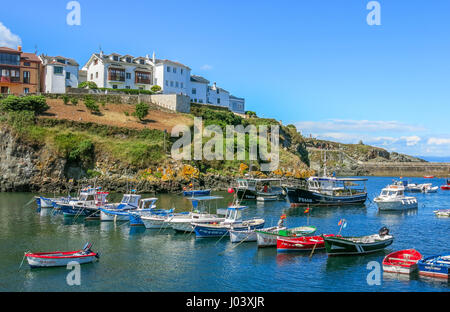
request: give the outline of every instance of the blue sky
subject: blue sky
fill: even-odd
[[[84,64],[93,52],[98,52],[100,44],[104,51],[143,56],[155,52],[157,57],[179,61],[191,67],[194,74],[202,75],[237,96],[246,97],[247,109],[256,111],[259,116],[276,118],[285,124],[294,123],[304,135],[356,144],[361,138],[366,143],[413,155],[436,156],[450,156],[450,134],[449,129],[450,101],[450,1],[400,0],[381,0],[381,26],[369,26],[366,21],[368,0],[360,0],[224,1],[93,1],[81,0],[81,26],[67,26],[66,21],[68,1],[42,1],[26,3],[10,1],[2,4],[0,15],[0,42],[14,43],[18,37],[26,51],[34,51],[38,46],[38,52],[75,58],[80,64]]]

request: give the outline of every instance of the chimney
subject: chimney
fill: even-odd
[[[214,89],[217,89],[216,82],[214,82],[213,85]]]
[[[22,52],[22,46],[18,46],[17,50],[20,52]]]
[[[153,64],[155,64],[156,59],[155,54],[155,52],[153,52],[152,59]]]

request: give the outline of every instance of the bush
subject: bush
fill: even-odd
[[[91,81],[87,81],[80,83],[78,86],[78,88],[83,88],[94,89],[98,89],[98,87],[96,83]]]
[[[63,95],[62,98],[63,101],[65,105],[68,105],[69,101],[69,97],[67,95]]]
[[[256,112],[250,111],[246,111],[245,114],[249,117],[257,117],[257,116]]]
[[[151,95],[155,92],[149,90],[131,89],[120,89],[104,88],[100,88],[97,90],[112,92],[123,93],[131,95],[145,94],[146,95]]]
[[[84,102],[87,109],[92,113],[98,113],[100,112],[99,107],[96,102],[95,99],[92,98],[87,96]]]
[[[79,101],[78,98],[73,97],[71,100],[72,105],[77,106]]]
[[[155,92],[160,92],[162,89],[159,85],[155,85],[151,87],[151,91],[157,93]]]
[[[137,117],[141,122],[148,114],[149,108],[149,104],[147,104],[142,102],[138,104],[136,104],[135,111],[133,114],[133,116]]]
[[[37,115],[41,114],[49,109],[49,107],[46,102],[46,98],[43,96],[37,96],[33,95],[31,96],[19,97],[11,95],[4,99],[0,103],[0,109],[3,111],[32,111]]]
[[[55,136],[54,140],[56,147],[57,151],[65,157],[69,161],[75,162],[78,161],[88,162],[93,159],[94,151],[94,146],[91,140],[83,138],[82,136],[69,133],[66,134],[60,134]]]
[[[35,124],[35,113],[31,111],[12,111],[7,114],[7,123],[17,131],[22,132],[27,128],[30,126]]]

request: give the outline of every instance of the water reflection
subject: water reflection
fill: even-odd
[[[298,216],[309,217],[326,218],[334,216],[344,214],[342,213],[349,214],[362,215],[367,213],[367,205],[350,205],[348,206],[315,206],[317,207],[311,206],[309,208],[309,213],[305,213],[306,207],[295,207],[287,209],[286,212],[287,216]]]

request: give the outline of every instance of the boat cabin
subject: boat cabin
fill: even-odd
[[[226,214],[224,223],[234,223],[241,222],[242,220],[242,211],[247,208],[246,206],[234,205],[233,206],[229,206],[227,209],[227,213]]]
[[[142,199],[139,203],[139,209],[152,209],[156,207],[156,205],[155,204],[158,199],[159,198],[144,198],[146,199]]]
[[[259,179],[247,178],[245,179],[237,179],[236,181],[237,187],[236,187],[239,191],[239,189],[244,190],[249,190],[261,192],[272,192],[282,190],[282,186],[281,179],[268,178],[266,179]]]
[[[396,186],[391,186],[387,188],[385,188],[383,189],[380,195],[380,197],[403,197],[404,195],[405,189],[404,187]]]
[[[201,196],[199,197],[194,197],[188,198],[191,202],[192,206],[192,210],[191,211],[196,213],[209,211],[207,212],[211,214],[211,208],[215,208],[215,209],[217,213],[219,203],[219,199],[220,200],[224,198],[221,196]]]
[[[343,196],[349,196],[362,193],[366,193],[366,185],[367,179],[349,178],[322,177],[310,177],[307,181],[307,186],[310,191],[315,191],[324,194],[336,196],[342,195]]]
[[[121,204],[137,207],[138,207],[139,201],[141,199],[141,195],[131,194],[125,194],[122,199]]]

